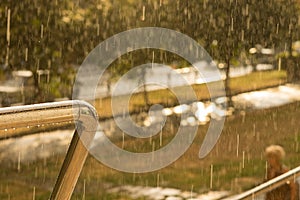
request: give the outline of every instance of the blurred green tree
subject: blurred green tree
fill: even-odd
[[[4,0],[0,4],[0,46],[4,48],[0,52],[0,64],[5,67],[7,65],[11,66],[11,70],[27,69],[33,71],[34,83],[34,92],[27,94],[27,103],[47,101],[51,101],[59,97],[71,97],[73,83],[76,69],[92,49],[102,41],[115,34],[132,28],[152,26],[163,27],[179,31],[193,38],[205,48],[215,61],[227,63],[226,71],[227,77],[225,82],[227,94],[230,98],[230,81],[229,77],[230,69],[233,63],[238,63],[241,53],[247,56],[248,50],[258,44],[266,48],[273,48],[277,52],[288,51],[292,55],[292,43],[300,39],[299,26],[299,2],[295,0],[247,0],[243,1],[233,0],[188,0],[145,0],[141,1],[125,0],[100,0],[94,1],[90,0],[82,1],[61,0],[49,1],[25,0],[21,2]],[[153,61],[153,55],[155,62],[170,64],[178,62],[177,67],[186,66],[185,62],[176,55],[160,50],[145,49],[137,52],[132,52],[114,62],[109,70],[112,77],[117,77],[136,65]],[[291,55],[286,63],[289,80],[294,81],[299,80],[299,65]],[[10,33],[7,35],[8,19],[10,15]],[[3,72],[1,78],[4,79]]]

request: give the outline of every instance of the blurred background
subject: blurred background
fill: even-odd
[[[266,170],[264,150],[269,144],[279,144],[285,148],[287,155],[284,161],[289,168],[298,167],[300,162],[299,151],[300,133],[299,129],[300,71],[300,2],[295,0],[247,0],[243,1],[231,0],[145,0],[141,1],[125,0],[56,0],[52,1],[38,0],[26,0],[20,1],[0,0],[0,107],[6,107],[72,99],[73,86],[78,68],[91,51],[104,40],[120,32],[139,27],[161,27],[178,31],[194,39],[209,53],[220,72],[225,85],[226,95],[211,100],[205,83],[198,71],[193,68],[197,63],[189,63],[181,57],[170,52],[158,49],[145,49],[129,52],[115,60],[105,72],[97,89],[95,104],[104,133],[119,147],[134,152],[149,152],[160,148],[171,141],[180,125],[198,127],[198,133],[190,149],[178,160],[164,169],[150,173],[140,174],[123,173],[106,167],[91,157],[88,158],[71,199],[218,199],[245,191],[263,182]],[[64,123],[0,130],[0,199],[47,199],[50,195],[74,130],[74,123]],[[111,94],[119,78],[135,66],[153,62],[172,67],[176,72],[184,77],[193,88],[197,96],[197,101],[179,105],[175,95],[167,89],[151,87],[140,88],[130,99],[129,110],[134,120],[143,127],[158,123],[159,119],[151,118],[146,114],[150,106],[158,103],[164,106],[163,115],[167,116],[167,123],[162,129],[162,134],[149,139],[137,139],[124,135],[114,122],[111,112]],[[211,119],[217,120],[226,115],[225,125],[220,140],[208,157],[200,160],[198,156],[199,149]],[[186,84],[175,81],[169,73],[147,72],[141,74],[142,78],[164,79],[169,87],[177,87],[184,92]],[[204,65],[202,73],[209,72],[212,63],[197,64],[200,69]]]

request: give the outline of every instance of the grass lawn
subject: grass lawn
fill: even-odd
[[[230,87],[232,91],[232,95],[238,94],[244,92],[252,91],[280,85],[286,83],[286,71],[258,71],[245,76],[240,77],[232,78],[230,82]],[[176,105],[179,105],[175,95],[171,91],[166,89],[151,91],[148,92],[149,102],[151,105],[156,104],[160,104],[169,107]],[[106,118],[112,116],[111,107],[111,97],[101,99],[97,99],[95,102],[95,106],[98,112],[100,118]],[[143,93],[137,93],[130,96],[129,109],[130,112],[139,112],[145,105]],[[211,99],[206,84],[196,84],[192,86],[193,88],[198,100]],[[186,86],[185,86],[175,88],[177,92],[182,94],[186,93]],[[121,95],[117,101],[121,101],[125,97]],[[122,114],[123,108],[119,108],[119,114]]]
[[[131,199],[123,193],[113,194],[108,194],[107,189],[114,186],[128,185],[157,186],[178,188],[183,190],[199,192],[208,191],[210,186],[210,169],[213,164],[213,190],[228,190],[237,193],[250,188],[262,182],[265,174],[265,159],[263,154],[265,147],[271,144],[279,144],[283,146],[287,153],[285,164],[291,168],[298,166],[300,163],[299,151],[300,133],[298,120],[300,117],[300,102],[290,104],[276,108],[262,110],[250,111],[240,115],[231,116],[226,119],[225,125],[219,141],[211,153],[205,158],[201,160],[198,157],[199,148],[208,125],[203,126],[199,126],[198,133],[193,143],[186,153],[179,159],[169,166],[161,170],[154,172],[142,174],[134,174],[118,172],[103,165],[97,161],[92,157],[88,157],[77,185],[74,192],[72,199],[81,199],[85,189],[86,199],[115,199],[120,200]],[[47,199],[50,193],[64,157],[55,155],[46,160],[38,160],[34,162],[21,164],[21,172],[17,172],[17,163],[0,162],[0,199],[14,199],[23,200],[32,199],[34,191],[37,199]],[[147,151],[152,148],[153,141],[158,144],[159,137],[153,137],[151,143],[149,139],[139,140],[133,140],[129,138],[125,138],[124,148],[136,151]],[[174,124],[177,119],[169,119],[163,134],[164,140],[164,144],[171,140],[174,135],[169,132],[170,124]],[[121,141],[116,140],[115,144],[121,146]],[[239,146],[237,146],[237,138],[239,138]],[[243,153],[244,155],[244,169],[243,166]]]
[[[255,72],[245,76],[240,77],[232,78],[230,83],[232,92],[232,95],[238,94],[244,92],[262,89],[266,88],[280,85],[286,83],[286,71],[261,71],[259,72]],[[160,104],[169,107],[173,106],[178,105],[178,101],[173,93],[166,89],[164,90],[150,91],[148,95],[149,97],[150,104]],[[23,135],[35,133],[49,130],[53,130],[52,125],[49,126],[45,125],[45,127],[29,127],[19,128],[16,130],[0,130],[0,139],[3,138],[10,137],[18,135]],[[111,103],[111,98],[104,98],[95,100],[94,105],[97,110],[100,119],[110,118],[112,116]],[[129,111],[133,113],[138,113],[145,108],[144,98],[142,93],[133,94],[130,98],[129,107]],[[207,88],[205,84],[195,84],[197,85],[192,85],[198,100],[202,100],[210,98]],[[175,89],[180,93],[185,93],[187,87],[179,87]],[[59,127],[62,128],[70,127],[70,125],[62,123]],[[119,114],[123,112],[123,107],[119,107]],[[121,101],[125,96],[120,96],[117,100]]]

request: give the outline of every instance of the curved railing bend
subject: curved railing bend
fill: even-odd
[[[0,108],[0,129],[8,129],[22,127],[35,126],[47,124],[52,124],[73,121],[75,122],[76,128],[60,172],[55,185],[51,194],[50,200],[66,200],[70,199],[89,151],[87,149],[95,135],[98,122],[98,117],[96,111],[93,106],[84,101],[74,100],[72,101],[56,102],[12,107]]]

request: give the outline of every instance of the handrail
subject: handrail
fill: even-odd
[[[270,191],[288,182],[295,182],[296,180],[296,178],[300,176],[300,166],[289,171],[262,184],[238,195],[230,197],[228,197],[222,200],[240,200],[253,199],[258,196]]]
[[[7,129],[28,126],[37,126],[43,124],[48,124],[72,121],[74,120],[76,128],[66,156],[60,171],[56,182],[50,197],[50,200],[66,200],[70,199],[89,151],[87,149],[91,143],[96,131],[98,123],[98,117],[96,111],[93,106],[84,101],[74,100],[73,101],[69,101],[37,104],[4,108],[0,108],[0,129]]]

